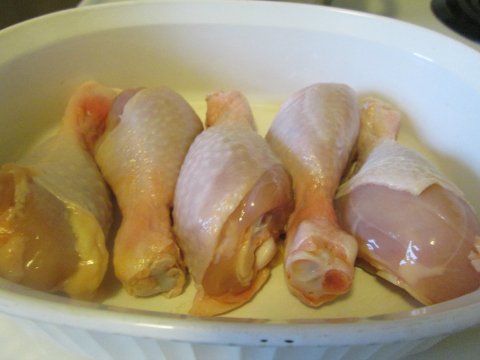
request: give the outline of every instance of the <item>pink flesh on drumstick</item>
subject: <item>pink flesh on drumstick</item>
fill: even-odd
[[[358,171],[340,187],[336,201],[337,211],[341,224],[359,239],[359,256],[376,269],[378,275],[403,288],[423,304],[430,304],[445,301],[476,290],[480,285],[480,224],[472,208],[465,200],[461,191],[434,168],[425,158],[395,141],[401,114],[390,105],[377,99],[369,98],[363,102],[361,113],[362,123],[358,147],[359,155]]]

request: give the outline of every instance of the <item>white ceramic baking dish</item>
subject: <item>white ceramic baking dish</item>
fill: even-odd
[[[168,85],[184,95],[203,117],[205,95],[217,89],[239,89],[250,99],[261,132],[265,131],[282,101],[291,93],[314,82],[345,82],[357,90],[360,95],[375,94],[390,100],[404,112],[400,141],[416,148],[427,156],[461,188],[476,210],[480,210],[478,136],[480,129],[480,55],[472,49],[430,31],[390,19],[321,6],[249,1],[177,1],[137,2],[79,8],[38,18],[0,31],[0,162],[13,161],[58,123],[70,93],[82,80],[95,79],[113,87],[123,88],[141,86]],[[358,269],[351,294],[318,309],[307,308],[290,295],[284,284],[281,267],[276,267],[268,283],[252,302],[226,316],[218,318],[196,318],[185,315],[194,293],[192,284],[181,297],[169,300],[159,297],[136,299],[125,294],[111,278],[107,278],[101,303],[86,303],[34,291],[0,280],[0,310],[47,334],[69,349],[99,359],[290,359],[298,355],[305,359],[395,359],[428,348],[449,334],[480,324],[480,291],[438,305],[423,307],[402,292]]]

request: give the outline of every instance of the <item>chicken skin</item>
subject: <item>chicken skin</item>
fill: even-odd
[[[315,84],[299,91],[290,97],[282,106],[267,135],[267,140],[292,176],[295,202],[295,209],[288,223],[284,263],[286,279],[290,291],[304,303],[310,306],[318,306],[348,291],[351,287],[354,275],[354,264],[357,253],[357,244],[355,239],[338,226],[333,204],[334,195],[358,134],[359,124],[356,95],[352,89],[342,84]]]
[[[215,315],[227,312],[248,302],[268,279],[270,272],[270,265],[277,252],[277,242],[292,209],[292,199],[290,178],[263,138],[254,129],[254,120],[247,100],[238,91],[212,93],[207,99],[207,123],[209,128],[197,137],[190,149],[181,170],[176,190],[174,206],[174,217],[175,227],[188,269],[197,287],[197,294],[190,312],[197,315]]]
[[[172,228],[171,211],[176,183],[180,168],[189,147],[196,136],[202,131],[203,127],[199,118],[187,102],[175,92],[165,87],[149,89],[139,89],[125,90],[116,98],[109,116],[105,133],[95,148],[95,158],[103,174],[116,197],[122,216],[121,224],[115,238],[113,260],[115,274],[121,281],[127,292],[135,296],[147,296],[162,293],[168,297],[177,296],[182,292],[185,282],[185,270]]]
[[[59,130],[52,136],[32,149],[30,153],[16,163],[2,165],[0,172],[0,276],[39,290],[65,293],[72,297],[84,299],[92,298],[102,281],[108,264],[108,255],[105,245],[112,219],[112,209],[108,189],[94,162],[91,152],[96,140],[103,134],[106,119],[116,92],[95,82],[87,82],[80,86],[70,99]]]

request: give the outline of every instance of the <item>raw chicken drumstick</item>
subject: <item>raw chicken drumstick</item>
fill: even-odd
[[[112,212],[108,189],[89,152],[105,127],[105,121],[116,92],[93,82],[87,82],[80,87],[69,101],[60,129],[51,137],[36,147],[17,164],[4,164],[0,171],[0,276],[36,289],[48,291],[61,291],[75,298],[91,298],[102,281],[107,267],[108,257],[105,244],[112,218]]]
[[[175,186],[182,162],[194,138],[202,131],[203,127],[200,120],[188,103],[180,95],[167,88],[163,88],[126,90],[116,99],[109,117],[105,134],[100,140],[95,153],[96,160],[104,176],[114,192],[122,214],[122,221],[115,239],[113,259],[115,273],[129,293],[136,296],[147,296],[163,292],[168,298],[182,293],[185,281],[184,267],[172,229],[171,214]]]
[[[438,172],[428,161],[417,153],[394,141],[399,127],[400,113],[390,105],[372,97],[364,101],[361,111],[361,129],[358,146],[359,158],[359,171],[339,188],[336,205],[340,223],[359,240],[359,255],[376,269],[378,275],[406,290],[419,301],[425,304],[439,303],[473,291],[480,287],[480,222],[459,189]]]
[[[292,208],[291,185],[289,176],[262,137],[253,130],[253,117],[246,99],[237,91],[215,93],[207,98],[207,123],[210,127],[196,138],[189,151],[181,170],[175,194],[174,211],[174,223],[186,264],[197,286],[197,293],[190,313],[200,315],[216,315],[234,309],[249,301],[270,276],[269,264],[276,254],[278,237],[283,230]]]
[[[358,134],[359,124],[356,95],[348,86],[340,84],[316,84],[301,90],[289,98],[282,106],[267,135],[267,140],[292,176],[295,202],[295,210],[288,222],[284,264],[287,283],[292,293],[308,306],[317,306],[347,292],[351,286],[354,274],[354,264],[357,253],[357,245],[354,238],[339,228],[333,206],[333,198],[343,172]]]

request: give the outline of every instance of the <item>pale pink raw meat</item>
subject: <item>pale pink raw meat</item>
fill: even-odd
[[[169,297],[179,295],[183,290],[185,279],[184,267],[172,228],[171,213],[175,186],[182,162],[192,141],[203,129],[201,121],[190,106],[180,95],[165,87],[160,88],[127,90],[120,94],[113,105],[104,136],[100,139],[95,151],[95,158],[104,176],[114,192],[122,214],[121,224],[115,239],[113,259],[115,273],[129,293],[136,296],[146,296],[162,293]]]
[[[292,176],[295,201],[295,209],[288,223],[284,264],[287,283],[291,292],[307,305],[317,306],[347,292],[350,288],[354,277],[354,264],[357,253],[357,245],[354,238],[339,228],[333,206],[333,198],[343,172],[346,166],[358,134],[359,124],[356,95],[352,89],[342,84],[316,84],[298,91],[285,102],[267,134],[267,140]]]
[[[196,138],[189,151],[181,170],[176,190],[174,206],[174,223],[186,264],[198,290],[190,313],[201,315],[216,315],[236,308],[250,300],[268,278],[270,271],[270,264],[277,251],[277,240],[284,227],[292,206],[290,178],[263,138],[252,129],[253,117],[246,99],[238,91],[215,93],[207,98],[207,123],[210,127]]]
[[[359,162],[356,173],[339,188],[336,201],[337,212],[342,225],[359,240],[359,256],[372,265],[380,276],[403,288],[423,304],[431,304],[451,299],[478,289],[480,285],[480,224],[472,208],[465,200],[461,191],[419,154],[403,146],[394,140],[401,114],[390,105],[374,98],[369,98],[364,101],[361,111],[362,125],[359,144]]]

